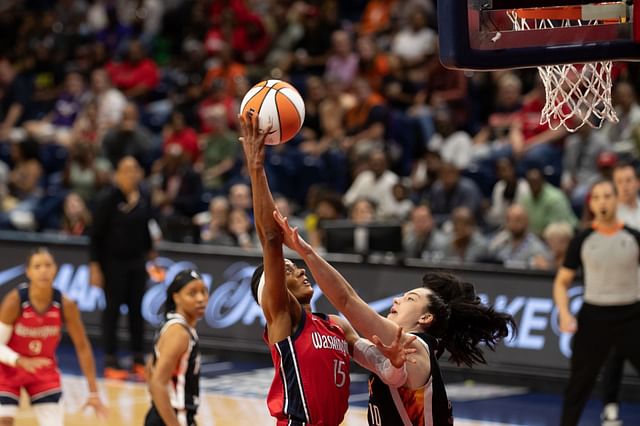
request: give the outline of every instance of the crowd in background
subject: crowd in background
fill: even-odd
[[[148,191],[162,238],[172,241],[258,248],[253,226],[251,193],[238,140],[237,114],[242,97],[253,84],[268,78],[290,81],[305,99],[306,117],[303,128],[291,142],[268,149],[266,167],[279,210],[317,247],[325,245],[323,223],[344,218],[356,224],[401,223],[404,229],[404,256],[444,262],[491,262],[519,268],[556,269],[575,230],[589,221],[585,204],[591,184],[630,163],[634,172],[640,149],[640,109],[636,97],[640,74],[634,64],[614,64],[613,102],[620,120],[593,131],[588,125],[573,133],[539,124],[545,93],[535,69],[476,73],[447,70],[439,63],[435,0],[320,0],[296,1],[274,0],[7,0],[0,7],[0,175],[0,229],[89,234],[97,193],[110,185],[117,162],[126,156],[134,156],[145,170],[144,191]],[[640,218],[637,176],[632,172],[627,209]]]

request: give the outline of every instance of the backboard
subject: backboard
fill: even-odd
[[[591,0],[438,0],[438,25],[441,61],[447,68],[477,70],[521,68],[569,63],[581,63],[614,60],[640,60],[640,0],[629,0],[600,3],[595,3]],[[514,16],[526,25],[515,28]]]

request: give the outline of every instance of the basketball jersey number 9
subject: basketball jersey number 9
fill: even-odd
[[[347,373],[345,371],[345,362],[341,360],[334,359],[334,380],[336,387],[340,388],[344,386],[347,377]]]

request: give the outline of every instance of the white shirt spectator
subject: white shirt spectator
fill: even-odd
[[[428,146],[431,151],[438,152],[443,160],[448,163],[454,164],[458,169],[462,170],[466,169],[472,159],[473,149],[473,140],[465,131],[457,131],[445,138],[437,132],[428,142]]]
[[[487,222],[493,225],[504,225],[506,218],[506,212],[511,204],[518,204],[523,197],[530,194],[530,189],[528,183],[523,179],[518,179],[515,195],[512,202],[509,202],[504,196],[506,186],[506,182],[503,180],[498,181],[494,186],[492,193],[491,203],[491,207],[487,215]]]
[[[378,214],[382,217],[390,215],[394,213],[394,207],[396,203],[394,199],[392,190],[394,185],[398,182],[398,176],[391,171],[387,170],[377,179],[372,171],[366,170],[358,175],[343,198],[345,205],[350,206],[359,198],[368,198],[376,202]]]
[[[636,201],[636,207],[632,208],[624,203],[617,203],[617,218],[621,221],[626,225],[636,230],[640,230],[640,197]]]
[[[400,31],[394,38],[392,44],[392,52],[401,58],[408,61],[419,60],[428,55],[435,53],[437,36],[436,32],[429,28],[423,28],[415,33],[411,28],[407,28]]]
[[[111,88],[97,97],[97,119],[99,127],[103,129],[112,127],[112,126],[121,121],[123,111],[127,103],[127,98],[117,89]]]

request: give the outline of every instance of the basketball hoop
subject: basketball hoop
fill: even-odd
[[[593,128],[600,128],[605,120],[617,123],[618,119],[612,103],[611,94],[612,80],[611,75],[612,61],[599,61],[580,64],[566,64],[538,66],[539,74],[545,88],[546,102],[541,114],[540,124],[547,124],[554,130],[563,125],[569,132],[574,132],[586,124]],[[507,14],[513,24],[514,31],[523,31],[603,25],[621,22],[627,15],[626,7],[622,2],[591,5],[509,10]]]

